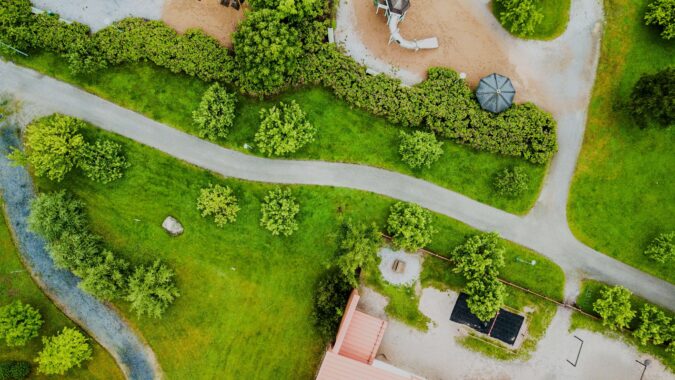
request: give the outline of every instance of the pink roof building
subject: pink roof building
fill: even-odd
[[[356,310],[360,297],[357,291],[353,289],[348,302],[336,338],[335,344],[326,352],[317,376],[316,380],[420,380],[420,378],[381,362],[374,360],[380,345],[388,322]]]

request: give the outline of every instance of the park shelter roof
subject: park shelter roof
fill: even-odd
[[[407,10],[409,9],[410,5],[410,4],[409,0],[387,0],[388,7],[390,12],[402,15],[404,15]]]
[[[503,76],[499,74],[493,73],[481,79],[477,88],[476,95],[482,108],[493,113],[501,113],[512,105],[515,94],[515,90],[509,78]]]
[[[330,351],[328,351],[324,358],[318,375],[316,380],[343,380],[347,379],[352,380],[410,380],[410,377],[405,377],[383,369],[344,357]]]

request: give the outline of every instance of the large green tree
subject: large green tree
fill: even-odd
[[[128,293],[125,299],[131,303],[131,307],[139,316],[146,315],[157,318],[160,318],[171,303],[179,296],[179,292],[175,284],[173,271],[158,260],[149,266],[143,265],[136,267],[128,282]]]
[[[637,123],[642,127],[647,126],[651,120],[660,126],[667,127],[675,124],[675,65],[654,73],[642,75],[633,88],[627,105],[629,110]]]
[[[250,4],[254,10],[269,9],[277,10],[286,17],[290,17],[296,20],[303,19],[314,18],[320,16],[323,12],[328,2],[321,0],[250,0]]]
[[[100,237],[91,233],[86,230],[80,231],[66,231],[57,239],[48,243],[49,252],[56,266],[60,268],[70,270],[79,277],[84,277],[86,271],[90,268],[97,265],[101,262],[102,241]]]
[[[43,343],[44,347],[35,360],[38,364],[38,372],[48,375],[63,375],[71,368],[80,366],[82,362],[92,358],[92,349],[87,338],[79,331],[74,328],[65,327],[61,332],[54,336],[50,337],[43,337]]]
[[[38,331],[44,322],[39,311],[34,308],[29,304],[25,304],[19,301],[16,301],[8,305],[0,307],[0,340],[4,340],[8,346],[12,347],[17,346],[23,346],[31,339],[38,336]]]
[[[278,186],[265,196],[261,207],[261,216],[260,225],[275,235],[291,236],[298,228],[298,223],[296,219],[297,215],[300,211],[300,207],[296,199],[292,194],[291,190],[287,188],[283,190]]]
[[[300,107],[294,100],[289,103],[281,102],[277,105],[269,109],[262,109],[260,112],[261,121],[260,126],[255,136],[254,140],[259,150],[268,156],[284,156],[296,152],[308,143],[313,141],[316,130],[306,118],[305,114]]]
[[[85,291],[103,300],[111,300],[122,297],[127,294],[127,283],[129,279],[130,264],[124,259],[119,257],[115,257],[113,253],[107,250],[102,252],[97,264],[85,269],[83,274],[83,278],[79,285]]]
[[[647,25],[658,25],[662,30],[661,35],[665,40],[675,39],[675,0],[655,0],[648,5],[646,14],[645,15],[645,20]]]
[[[57,192],[40,194],[37,198],[32,201],[30,213],[28,220],[30,230],[40,235],[50,242],[60,239],[64,232],[69,232],[78,233],[88,229],[88,222],[84,208],[85,206],[83,202],[75,199],[68,193],[64,190]]]
[[[457,246],[451,253],[451,257],[454,263],[453,272],[462,274],[468,281],[483,277],[497,277],[500,269],[504,266],[504,250],[500,243],[500,239],[498,233],[485,233],[470,237],[461,245]]]
[[[665,343],[667,340],[671,339],[670,335],[671,329],[671,318],[666,315],[663,311],[652,305],[648,304],[644,304],[639,314],[639,321],[637,329],[634,330],[633,335],[640,340],[641,345],[646,345],[650,340],[653,344],[658,345]]]
[[[337,265],[340,269],[344,278],[354,287],[358,287],[357,269],[362,268],[368,268],[375,265],[378,261],[377,253],[382,244],[382,237],[380,232],[375,224],[368,225],[363,223],[347,222],[344,226],[344,233],[339,243],[340,252],[341,254],[337,261]]]
[[[404,163],[414,169],[423,167],[430,168],[432,164],[438,160],[443,153],[442,146],[442,142],[437,141],[435,134],[429,132],[415,131],[410,134],[404,132],[400,132],[400,138],[399,153]]]
[[[506,293],[505,286],[495,277],[486,277],[484,278],[476,278],[467,283],[465,290],[468,296],[467,301],[467,305],[472,313],[482,321],[488,321],[495,316],[503,304]]]
[[[235,117],[235,110],[237,99],[235,93],[230,93],[222,86],[218,83],[214,83],[205,92],[197,109],[193,113],[193,119],[198,128],[199,137],[214,141],[219,138],[223,139],[227,137],[230,129],[233,126]]]
[[[348,280],[342,275],[342,271],[336,267],[332,267],[327,270],[319,277],[314,294],[313,303],[313,314],[315,325],[320,335],[326,342],[330,341],[334,338],[343,315],[345,306],[352,288]]]
[[[410,252],[414,252],[430,243],[432,235],[437,231],[432,224],[432,216],[429,211],[416,204],[412,204],[403,202],[398,202],[391,206],[389,216],[387,222],[387,231],[391,235],[393,246],[398,249],[403,249]]]
[[[605,287],[601,290],[599,298],[593,303],[593,310],[601,316],[603,324],[613,330],[627,328],[634,317],[636,313],[632,308],[631,299],[631,292],[627,289],[621,286],[615,286],[613,287]]]

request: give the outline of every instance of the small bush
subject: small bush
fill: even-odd
[[[675,67],[670,67],[656,73],[642,75],[632,90],[628,104],[628,108],[635,121],[640,124],[641,127],[645,127],[649,121],[653,121],[662,126],[665,127],[675,124]]]
[[[671,339],[675,340],[675,336],[671,336],[671,329],[673,328],[671,324],[671,318],[667,316],[663,311],[650,304],[644,304],[639,315],[639,322],[638,327],[633,333],[634,336],[639,339],[641,345],[645,345],[650,342],[655,345],[660,345]]]
[[[593,303],[593,310],[600,315],[604,326],[608,326],[612,330],[627,328],[635,315],[635,311],[632,308],[630,299],[632,294],[625,288],[621,286],[615,286],[611,288],[605,287],[601,290],[600,297]]]
[[[300,206],[289,188],[283,190],[279,187],[277,187],[266,195],[261,206],[261,215],[260,225],[275,235],[291,236],[298,228],[296,217],[300,210]]]
[[[11,347],[23,346],[31,339],[38,336],[38,331],[44,322],[39,311],[28,304],[24,304],[19,301],[16,301],[0,308],[0,340],[4,339],[7,345]]]
[[[24,361],[2,361],[0,364],[0,380],[22,380],[26,378],[30,375],[31,369],[31,363]]]
[[[346,306],[352,287],[349,282],[338,268],[331,268],[322,274],[317,283],[313,301],[313,319],[318,332],[324,341],[328,342],[334,339]]]
[[[656,25],[662,28],[661,37],[667,40],[675,39],[675,0],[656,0],[647,6],[647,11],[645,15],[645,20],[647,25]]]
[[[498,172],[494,179],[493,185],[498,194],[507,197],[513,198],[521,195],[528,190],[529,178],[526,172],[520,167],[516,166],[516,167],[504,169]]]
[[[198,128],[199,137],[214,141],[219,138],[224,139],[228,136],[229,130],[234,125],[235,114],[235,110],[237,99],[235,94],[226,92],[226,89],[216,82],[208,88],[202,97],[198,109],[193,112],[193,119]]]
[[[32,201],[31,206],[30,215],[28,219],[29,229],[33,232],[43,237],[49,242],[58,240],[66,232],[71,232],[77,234],[84,230],[88,230],[88,221],[86,215],[84,203],[74,198],[63,190],[58,192],[40,194],[37,198]]]
[[[197,207],[201,212],[202,217],[213,216],[217,227],[223,227],[229,223],[234,223],[240,208],[236,197],[233,192],[229,187],[225,187],[218,185],[211,185],[207,188],[200,189],[200,195],[197,201]]]
[[[69,370],[74,367],[79,367],[83,361],[92,360],[92,349],[87,338],[79,331],[74,328],[69,328],[65,327],[61,332],[54,336],[50,337],[43,337],[43,349],[39,352],[38,356],[35,360],[38,364],[38,372],[48,375],[63,375]]]
[[[88,178],[96,182],[106,184],[122,178],[124,170],[130,166],[123,154],[123,149],[121,145],[106,139],[100,139],[93,144],[87,144],[83,150],[78,165],[83,171]]]
[[[300,107],[294,100],[289,103],[281,103],[269,109],[264,109],[260,110],[261,124],[255,136],[255,141],[260,151],[268,156],[282,156],[296,152],[309,142],[313,141],[316,130],[306,119],[305,114]]]
[[[131,303],[131,309],[136,311],[138,316],[148,315],[156,318],[160,318],[172,302],[180,295],[174,280],[175,273],[159,261],[158,259],[150,266],[143,265],[136,267],[128,282],[128,293],[125,299]]]
[[[351,222],[347,222],[344,226],[344,233],[339,243],[339,248],[341,254],[337,261],[337,266],[341,271],[344,278],[354,287],[358,286],[357,270],[361,268],[369,268],[377,264],[378,260],[377,253],[382,244],[382,237],[380,232],[375,224],[369,225]]]
[[[543,20],[544,16],[541,10],[537,5],[537,0],[495,0],[505,9],[499,15],[501,23],[508,27],[511,32],[518,35],[528,36],[534,34],[536,28]]]
[[[419,131],[415,131],[411,135],[404,132],[400,133],[401,143],[400,141],[399,152],[404,163],[414,169],[422,167],[430,168],[433,163],[439,159],[443,152],[442,147],[443,142],[438,142],[435,135],[432,133]]]
[[[645,251],[644,254],[651,259],[660,263],[665,263],[675,259],[675,231],[668,233],[662,233],[653,240]]]
[[[398,249],[403,249],[410,252],[414,252],[421,248],[431,243],[431,237],[436,231],[432,224],[432,216],[430,212],[419,205],[401,202],[398,202],[391,206],[389,216],[387,222],[387,231],[391,235],[393,246]]]

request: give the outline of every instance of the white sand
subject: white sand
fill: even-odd
[[[409,286],[415,284],[419,278],[422,269],[423,257],[417,253],[408,253],[404,251],[394,251],[387,247],[384,247],[378,253],[378,255],[381,259],[379,269],[384,280],[394,285],[398,285]],[[401,273],[397,273],[391,268],[395,260],[399,260],[405,262],[405,270]]]

